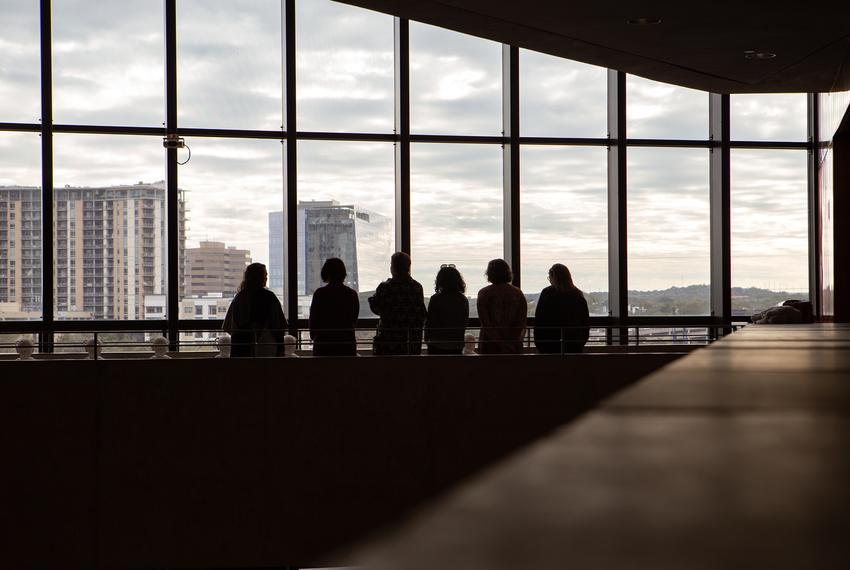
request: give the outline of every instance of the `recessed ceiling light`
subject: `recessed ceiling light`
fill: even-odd
[[[747,50],[743,53],[746,59],[755,60],[762,60],[775,58],[776,54],[771,52],[765,51]]]
[[[634,18],[627,20],[627,24],[632,25],[656,25],[662,23],[662,19],[658,18],[650,17],[641,17],[637,18]]]

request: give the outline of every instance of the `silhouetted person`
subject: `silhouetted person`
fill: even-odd
[[[426,312],[422,286],[410,276],[411,259],[406,253],[398,252],[391,256],[391,278],[379,284],[374,296],[369,298],[370,309],[380,317],[373,345],[373,354],[380,355],[421,354],[422,328]]]
[[[519,354],[522,350],[522,343],[527,317],[527,302],[523,293],[519,288],[512,285],[512,270],[504,259],[494,259],[488,263],[486,274],[488,281],[492,284],[485,287],[478,292],[477,305],[481,328],[479,343],[479,354]]]
[[[425,332],[425,341],[428,347],[428,354],[462,354],[464,346],[464,336],[469,314],[469,303],[465,295],[466,285],[459,271],[452,265],[443,265],[436,276],[435,283],[435,294],[431,297],[428,305]]]
[[[287,322],[277,296],[266,288],[268,275],[265,264],[253,263],[246,267],[243,278],[236,295],[229,306],[222,328],[231,335],[231,357],[268,356],[282,356],[284,351],[283,338]]]
[[[310,334],[313,341],[313,356],[356,356],[355,328],[359,313],[359,300],[357,292],[343,283],[347,274],[344,262],[338,258],[330,258],[322,265],[321,278],[325,285],[315,290],[310,309],[309,322]]]
[[[559,353],[563,351],[569,353],[581,353],[589,337],[589,312],[587,303],[582,292],[574,284],[569,270],[564,264],[554,264],[549,271],[548,278],[551,285],[543,289],[538,299],[535,314],[534,341],[540,353]]]

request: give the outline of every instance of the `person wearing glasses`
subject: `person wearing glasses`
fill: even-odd
[[[481,328],[478,351],[482,354],[519,354],[522,350],[522,343],[527,317],[527,301],[522,291],[511,283],[513,276],[509,265],[504,259],[494,259],[487,264],[486,277],[491,284],[478,291],[477,305]]]
[[[315,290],[312,299],[309,317],[310,336],[313,341],[313,356],[356,356],[355,328],[359,314],[359,298],[357,292],[344,284],[347,273],[344,261],[334,257],[326,260],[321,269],[320,276],[325,285]]]
[[[368,299],[371,311],[380,317],[373,343],[373,355],[417,355],[421,354],[422,336],[422,329],[426,313],[422,286],[410,276],[411,262],[410,256],[402,252],[397,252],[391,256],[391,278],[379,284],[374,295]]]
[[[543,289],[538,299],[535,314],[534,342],[540,353],[581,353],[589,337],[589,312],[587,303],[582,292],[574,284],[570,271],[565,265],[557,263],[549,269],[548,278],[551,285]]]
[[[469,302],[465,295],[466,286],[462,276],[453,264],[443,264],[437,274],[435,281],[435,294],[430,298],[428,306],[425,329],[424,333],[429,355],[444,354],[462,354],[464,346],[464,336],[469,314]]]

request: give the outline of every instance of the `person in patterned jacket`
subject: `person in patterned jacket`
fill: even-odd
[[[420,355],[422,346],[422,331],[426,313],[422,286],[410,276],[411,262],[410,256],[402,252],[397,252],[391,256],[391,278],[379,284],[374,295],[368,299],[371,311],[380,317],[373,343],[373,355]]]

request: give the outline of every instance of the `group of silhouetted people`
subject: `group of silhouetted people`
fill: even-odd
[[[390,265],[391,277],[378,285],[374,295],[368,299],[370,310],[380,317],[373,343],[373,355],[419,355],[424,341],[430,354],[463,354],[469,307],[464,279],[454,265],[443,264],[435,277],[435,292],[425,307],[423,288],[411,275],[411,258],[405,252],[392,254]],[[232,335],[232,356],[282,356],[283,338],[287,322],[277,296],[266,288],[267,272],[263,263],[253,263],[246,268],[243,281],[227,312],[223,328]],[[360,309],[358,293],[344,284],[347,274],[344,262],[338,258],[329,258],[321,268],[321,279],[325,284],[314,292],[310,309],[309,324],[314,356],[355,356],[357,352],[356,326]],[[589,337],[589,310],[583,294],[574,284],[568,268],[560,263],[549,268],[549,286],[543,289],[538,299],[535,314],[534,342],[540,353],[580,353]],[[494,259],[487,264],[486,275],[489,285],[478,291],[477,306],[480,323],[479,354],[517,354],[522,352],[528,307],[524,293],[512,284],[513,276],[509,265],[504,259]]]

